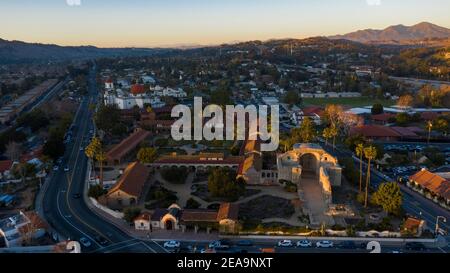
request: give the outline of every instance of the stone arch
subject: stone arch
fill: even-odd
[[[320,154],[307,152],[308,153],[301,154],[299,157],[299,164],[301,165],[302,171],[302,177],[307,176],[312,176],[310,175],[318,176],[320,172],[320,165],[321,159],[319,155]]]

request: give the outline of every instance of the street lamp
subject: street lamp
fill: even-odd
[[[446,223],[446,218],[443,216],[437,216],[436,219],[435,231],[435,235],[437,235],[439,230],[439,219],[442,219],[442,222],[445,223]]]

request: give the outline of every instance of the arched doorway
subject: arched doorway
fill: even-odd
[[[307,154],[302,155],[299,160],[299,163],[302,167],[302,177],[314,177],[318,176],[319,172],[319,161],[315,155],[310,153],[305,153]]]
[[[166,220],[165,223],[165,229],[168,230],[173,230],[174,226],[174,224],[172,220]]]

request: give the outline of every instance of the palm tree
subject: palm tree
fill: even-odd
[[[428,121],[426,126],[428,130],[428,143],[430,142],[431,134],[431,132],[433,125],[432,121]]]
[[[96,153],[98,152],[99,148],[101,145],[100,140],[96,137],[94,137],[87,147],[85,149],[85,153],[87,157],[91,160],[92,160],[92,168],[95,178],[95,167]]]
[[[363,192],[362,191],[362,167],[364,151],[364,145],[361,143],[357,145],[355,149],[356,155],[359,157],[360,161],[360,170],[359,177],[359,193]]]
[[[364,205],[367,209],[368,197],[368,191],[370,180],[370,176],[371,160],[377,157],[377,151],[375,147],[371,146],[368,147],[364,148],[364,153],[365,157],[368,161],[367,174],[366,180],[365,197],[365,203]]]
[[[96,154],[95,156],[96,160],[100,162],[100,186],[103,187],[103,163],[106,159],[106,154],[101,147],[100,149]]]
[[[334,125],[330,127],[330,135],[332,136],[333,140],[333,151],[335,148],[335,143],[336,137],[338,134],[338,130],[336,126]]]

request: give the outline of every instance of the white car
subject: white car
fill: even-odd
[[[164,244],[165,249],[166,248],[179,248],[180,246],[180,242],[176,241],[172,241],[174,240],[166,242]]]
[[[219,241],[214,241],[212,242],[207,246],[212,249],[221,247],[221,242]]]
[[[65,172],[68,172],[69,171],[69,167],[66,166],[64,169]]]
[[[290,240],[283,240],[279,242],[278,243],[278,247],[292,247],[293,245],[292,241]]]
[[[308,240],[302,240],[297,242],[297,247],[301,247],[305,248],[312,247],[312,242]]]
[[[333,246],[333,242],[324,240],[325,241],[319,241],[316,243],[316,247],[319,248],[332,248]]]
[[[58,171],[59,170],[59,166],[57,165],[56,164],[53,168],[53,171]]]
[[[81,240],[79,240],[81,244],[85,247],[90,247],[91,245],[91,243],[87,238],[83,237],[81,238],[79,239]]]

